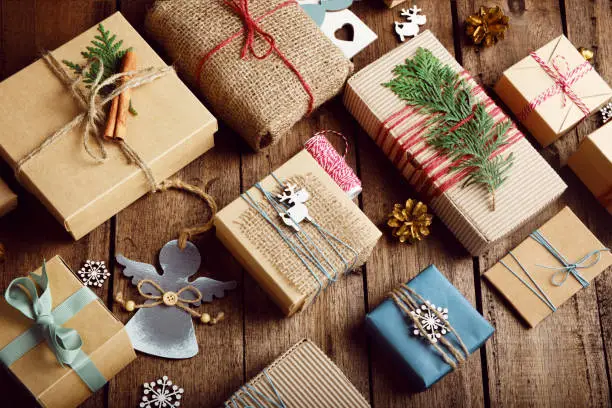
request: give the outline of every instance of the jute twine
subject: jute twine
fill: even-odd
[[[423,337],[428,340],[431,345],[439,354],[446,363],[454,369],[457,367],[457,363],[465,360],[469,355],[468,350],[460,336],[455,330],[447,319],[444,319],[442,314],[422,297],[406,284],[391,291],[388,295],[406,316],[410,318]],[[411,312],[419,308],[419,302],[424,305],[435,314],[438,319],[443,322],[447,330],[453,334],[459,344],[459,349],[443,336],[439,340],[439,342],[435,342],[429,337],[427,332],[416,315]]]
[[[71,78],[59,61],[49,52],[44,52],[43,59],[49,67],[65,85],[69,89],[72,96],[84,111],[76,116],[64,126],[46,138],[35,148],[17,162],[15,170],[16,177],[19,181],[24,165],[36,157],[44,150],[73,130],[81,126],[83,130],[81,136],[84,149],[93,160],[98,163],[104,162],[108,156],[105,145],[100,134],[100,127],[104,122],[106,114],[103,108],[116,97],[126,90],[139,87],[152,82],[174,71],[173,67],[152,67],[114,74],[102,82],[101,78],[104,71],[103,62],[97,58],[89,60],[78,76]],[[192,194],[198,197],[208,205],[211,211],[210,219],[204,224],[196,227],[184,228],[179,235],[179,248],[184,248],[187,240],[194,236],[209,230],[212,226],[217,207],[214,198],[196,186],[185,183],[179,179],[171,180],[166,180],[161,183],[156,183],[151,169],[135,150],[125,140],[112,140],[117,144],[129,163],[134,163],[141,168],[148,182],[151,192],[164,191],[171,189],[181,190]],[[95,61],[99,64],[98,74],[95,80],[91,85],[89,94],[83,90],[82,85],[84,74]],[[100,95],[101,90],[114,84],[120,84],[105,96]],[[91,146],[93,140],[97,144],[97,149]]]
[[[240,57],[248,35],[243,18],[223,0],[157,0],[147,17],[146,25],[149,32],[166,50],[188,82],[201,93],[213,109],[215,114],[242,136],[254,149],[259,150],[279,141],[281,137],[308,112],[310,98],[295,72],[288,68],[276,51],[260,60],[252,56],[245,60]],[[284,0],[248,0],[249,15],[274,41],[275,46],[292,65],[311,89],[314,109],[341,91],[346,80],[353,70],[352,64],[342,53],[321,31],[307,14],[296,4],[281,8],[270,14],[265,14],[282,4]],[[255,35],[251,43],[257,55],[265,55],[270,46],[260,35]],[[240,31],[243,32],[205,61],[201,69],[197,69],[203,57]]]

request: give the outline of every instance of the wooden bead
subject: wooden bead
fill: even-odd
[[[136,306],[134,301],[130,300],[125,303],[125,307],[126,311],[131,312],[132,312],[135,310],[135,306]]]
[[[211,320],[211,318],[209,314],[207,313],[203,313],[200,318],[200,321],[205,324],[208,324]]]

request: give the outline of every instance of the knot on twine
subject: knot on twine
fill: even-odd
[[[434,307],[405,283],[400,288],[396,288],[388,294],[405,316],[411,319],[415,327],[420,333],[438,353],[446,363],[454,369],[456,369],[458,363],[467,359],[470,353],[459,335],[446,318]],[[458,348],[443,336],[439,339],[435,339],[429,336],[425,328],[417,316],[411,312],[419,307],[419,303],[426,306],[440,321],[444,323],[445,328],[454,335],[459,346]]]
[[[262,29],[257,20],[253,18],[249,10],[248,0],[224,0],[226,4],[232,8],[242,19],[244,23],[244,28],[246,35],[245,43],[241,52],[241,58],[247,61],[249,53],[257,59],[265,59],[276,49],[275,40],[272,35]],[[258,34],[260,38],[268,44],[267,50],[262,54],[257,54],[254,48],[255,35]]]

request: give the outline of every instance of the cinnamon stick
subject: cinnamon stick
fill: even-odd
[[[104,137],[108,140],[113,139],[115,130],[117,112],[118,108],[119,96],[116,96],[111,102],[110,108],[108,113],[106,125],[104,132]]]
[[[127,89],[118,96],[119,100],[118,105],[114,135],[115,139],[123,140],[125,138],[127,131],[127,117],[129,110],[131,94],[131,90]],[[135,53],[132,51],[127,51],[123,59],[121,72],[128,72],[136,69],[137,62]],[[123,78],[123,83],[131,78],[127,76]]]

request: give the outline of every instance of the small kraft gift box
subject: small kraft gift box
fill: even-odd
[[[548,146],[579,123],[583,119],[598,111],[612,96],[612,90],[591,65],[565,36],[561,35],[529,55],[505,71],[495,86],[495,91],[523,124],[544,148]]]
[[[413,390],[427,389],[457,367],[474,352],[479,349],[494,332],[494,328],[487,322],[434,265],[430,265],[414,278],[390,293],[388,298],[366,316],[366,328],[380,346],[384,348],[386,356],[399,365],[399,369],[408,379]]]
[[[586,138],[582,142],[578,149],[568,160],[568,165],[594,195],[605,209],[612,215],[612,122],[610,122],[592,133]]]
[[[368,408],[370,405],[343,373],[312,341],[304,339],[293,346],[281,356],[235,393],[225,403],[224,408],[277,407],[306,408]]]
[[[369,256],[381,235],[379,231],[359,208],[321,167],[307,151],[303,150],[216,214],[215,224],[217,236],[288,316],[304,309],[323,291],[346,273],[362,265]]]
[[[485,278],[505,297],[529,326],[533,328],[579,291],[589,286],[591,281],[612,264],[612,254],[591,232],[570,209],[566,207],[532,234],[484,274]]]
[[[43,408],[72,408],[78,406],[137,357],[122,323],[117,320],[93,291],[82,284],[60,257],[56,256],[28,277],[17,278],[9,285],[0,303],[0,361],[18,381],[22,383]]]
[[[17,197],[6,184],[1,178],[0,180],[0,217],[1,217],[14,209],[17,205]]]
[[[116,13],[57,49],[0,83],[0,154],[15,171],[19,181],[38,198],[65,227],[75,239],[79,239],[148,192],[160,188],[158,184],[213,147],[217,122],[192,93],[132,27],[120,13]],[[111,134],[109,140],[103,137],[105,111],[111,104],[110,97],[121,90],[121,85],[108,95],[111,77],[104,81],[98,81],[97,73],[109,74],[99,67],[108,56],[97,56],[100,51],[97,47],[131,50],[136,57],[136,70],[132,79],[121,78],[116,80],[131,88],[131,105],[137,112],[136,116],[128,114],[126,133],[122,139]],[[79,77],[82,82],[74,84]]]
[[[146,19],[146,27],[153,37],[163,46],[188,82],[199,91],[216,115],[236,131],[255,150],[263,149],[279,141],[297,121],[340,92],[354,66],[320,29],[295,0],[181,0],[169,1],[156,1]]]
[[[458,63],[430,31],[426,31],[367,66],[350,78],[345,91],[344,104],[361,125],[438,216],[471,254],[478,255],[523,224],[560,196],[566,187],[565,183],[537,152],[502,111],[475,81]],[[454,111],[444,113],[445,107],[449,107]],[[442,87],[445,91],[435,92]]]

